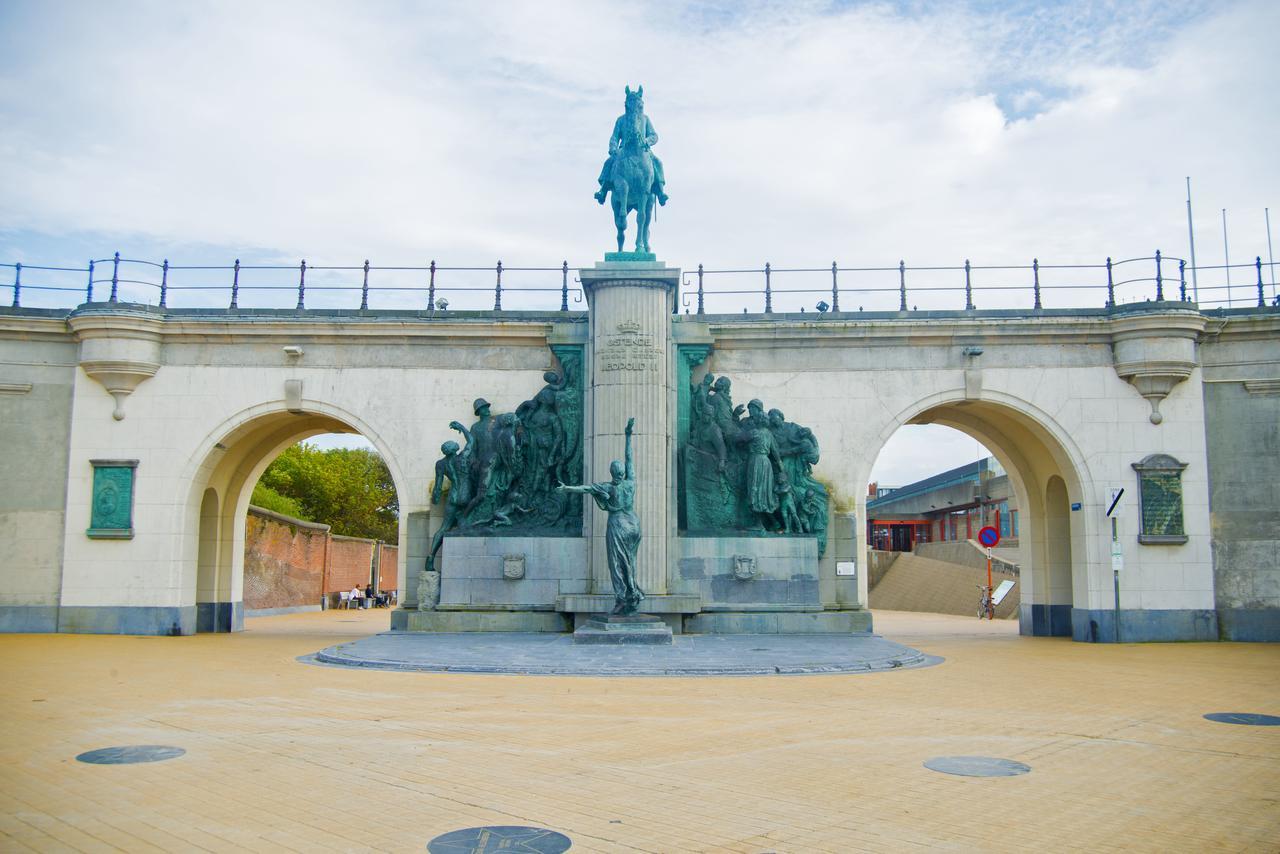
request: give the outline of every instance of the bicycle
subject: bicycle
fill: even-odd
[[[980,620],[984,618],[990,620],[994,620],[994,606],[992,600],[992,591],[990,587],[983,585],[975,585],[981,591],[977,614]]]

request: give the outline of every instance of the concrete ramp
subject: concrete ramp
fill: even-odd
[[[925,558],[913,553],[901,553],[878,584],[869,592],[869,604],[871,609],[941,613],[976,617],[980,592],[977,587],[986,583],[985,569]],[[996,619],[1006,619],[1017,615],[1020,598],[1020,583],[1016,585],[995,611]],[[993,587],[998,587],[1002,580],[1020,581],[1013,574],[992,569]]]

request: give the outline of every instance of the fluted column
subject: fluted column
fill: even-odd
[[[659,595],[667,593],[668,499],[673,447],[671,433],[674,413],[669,411],[672,382],[671,313],[680,270],[649,262],[605,262],[579,272],[590,309],[591,337],[589,347],[590,377],[587,432],[589,440],[588,477],[593,482],[610,480],[609,462],[623,459],[625,423],[634,416],[633,455],[636,479],[635,509],[643,532],[637,558],[637,583],[646,594]],[[612,593],[604,545],[607,515],[591,504],[589,515],[594,593]]]

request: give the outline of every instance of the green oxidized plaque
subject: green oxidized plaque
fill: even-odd
[[[94,468],[91,505],[91,524],[86,534],[95,538],[129,538],[133,537],[132,518],[134,483],[137,460],[97,460],[91,462]]]
[[[1184,525],[1183,508],[1183,493],[1181,474],[1186,465],[1167,455],[1154,454],[1133,465],[1139,476],[1139,495],[1141,526],[1139,542],[1145,544],[1179,544],[1187,541]]]

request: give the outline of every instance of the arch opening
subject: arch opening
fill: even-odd
[[[993,584],[1003,578],[1013,581],[1016,605],[997,606],[996,616],[1017,617],[1021,635],[1072,636],[1072,607],[1088,602],[1087,521],[1073,511],[1085,489],[1081,466],[1068,438],[1056,434],[1050,419],[1013,401],[933,400],[903,414],[881,437],[881,447],[867,473],[894,471],[880,459],[885,452],[911,452],[902,441],[888,442],[900,429],[923,425],[950,428],[969,437],[970,459],[909,484],[899,484],[898,499],[876,484],[878,495],[866,494],[863,512],[870,566],[870,603],[903,601],[902,585],[910,574],[917,584],[927,584],[929,575],[945,579],[951,592],[940,609],[938,595],[915,595],[927,607],[911,608],[977,615],[980,592],[976,585],[985,583],[985,554],[975,539],[979,528],[988,525],[998,528],[1002,543],[993,552]],[[896,584],[877,597],[878,583],[888,576],[906,545],[913,557],[901,565]],[[944,572],[949,561],[963,578],[963,584]],[[943,561],[926,565],[920,558]],[[930,439],[916,439],[917,449]],[[953,603],[963,597],[963,610]]]
[[[247,412],[210,435],[202,462],[192,471],[188,491],[185,535],[182,539],[182,585],[188,598],[196,603],[198,633],[242,631],[246,614],[322,609],[331,581],[336,583],[338,576],[329,577],[335,561],[342,561],[342,579],[359,574],[346,565],[359,560],[360,540],[331,533],[325,519],[314,523],[267,516],[262,519],[295,538],[319,534],[327,538],[322,551],[292,543],[278,544],[279,560],[267,555],[264,562],[279,564],[276,575],[299,574],[286,565],[291,559],[318,577],[290,579],[292,597],[289,606],[255,609],[254,605],[272,605],[271,596],[262,597],[263,583],[255,572],[255,585],[246,601],[246,551],[249,510],[253,491],[267,467],[292,445],[323,434],[357,434],[366,439],[387,466],[397,496],[404,497],[403,476],[381,441],[356,420],[324,412]],[[365,548],[374,556],[365,577],[368,586],[394,578],[398,590],[405,578],[405,526],[399,523],[394,539],[384,545],[368,544]],[[315,595],[298,598],[313,586]]]

